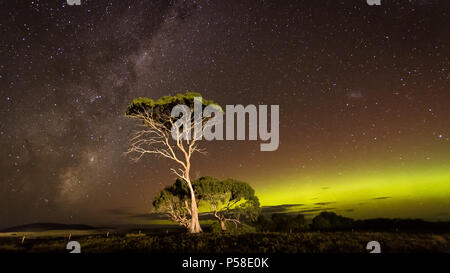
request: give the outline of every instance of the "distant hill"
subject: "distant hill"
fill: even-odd
[[[2,230],[0,232],[35,232],[39,231],[56,230],[91,230],[96,228],[88,225],[76,224],[71,224],[49,223],[32,223],[34,224],[29,224],[12,227]]]

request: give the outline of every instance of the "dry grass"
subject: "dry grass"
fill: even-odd
[[[197,235],[181,234],[158,235],[141,233],[141,234],[134,233],[123,234],[111,233],[107,238],[106,231],[88,231],[72,232],[72,239],[80,242],[83,253],[141,252],[156,253],[343,253],[363,253],[368,252],[365,248],[367,242],[375,240],[381,243],[382,252],[393,253],[411,253],[438,252],[450,253],[450,234],[439,234],[423,233],[419,234],[407,233],[365,232],[308,232],[295,234],[279,233],[252,233],[233,235],[226,235],[207,233]],[[50,231],[29,234],[22,245],[22,233],[0,235],[0,252],[30,252],[34,253],[51,252],[68,252],[65,248],[68,241],[68,231]]]

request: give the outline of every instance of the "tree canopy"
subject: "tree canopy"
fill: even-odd
[[[147,114],[151,115],[156,119],[164,123],[167,123],[167,117],[169,117],[172,110],[176,105],[186,105],[193,109],[194,102],[194,98],[198,97],[202,97],[202,107],[212,106],[218,109],[223,112],[219,104],[216,103],[212,100],[208,100],[204,99],[200,93],[196,92],[187,92],[184,94],[179,93],[174,96],[163,96],[156,100],[151,99],[146,97],[139,97],[133,100],[131,104],[127,107],[125,115],[128,117],[134,117],[140,118],[142,114]]]
[[[335,229],[342,229],[351,228],[353,223],[353,219],[341,216],[333,212],[329,212],[325,211],[326,212],[322,212],[314,218],[313,219],[311,226],[314,229],[320,230]]]
[[[189,199],[190,193],[188,188],[186,184],[181,179],[177,179],[174,184],[166,187],[157,194],[153,202],[153,206],[156,211],[164,213],[168,215],[172,221],[177,222],[178,224],[187,228],[189,227],[189,222],[191,215],[191,211],[189,203]]]
[[[238,181],[231,179],[221,180],[211,177],[203,177],[191,182],[198,202],[208,204],[214,216],[219,222],[223,230],[226,229],[227,222],[232,222],[237,226],[243,220],[255,221],[259,213],[259,201],[253,189],[247,183]],[[154,200],[153,205],[156,211],[166,213],[174,221],[184,226],[190,212],[189,207],[189,189],[181,179],[177,179],[174,184],[168,186],[158,193]]]
[[[261,214],[255,223],[256,229],[259,231],[265,232],[269,231],[276,232],[300,232],[304,231],[308,229],[308,225],[305,219],[304,215],[300,214],[295,215],[287,213],[273,213],[270,218],[265,216]]]
[[[202,177],[193,182],[193,186],[198,196],[199,202],[205,202],[209,204],[214,215],[221,225],[222,229],[226,229],[226,222],[232,222],[236,224],[240,223],[241,220],[246,220],[255,221],[259,213],[259,201],[253,188],[247,183],[231,179],[222,180],[222,181],[212,177]]]

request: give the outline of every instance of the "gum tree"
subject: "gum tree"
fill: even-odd
[[[157,194],[153,202],[153,206],[156,211],[168,215],[171,220],[188,229],[189,229],[189,217],[191,214],[191,209],[189,205],[189,190],[184,182],[179,178],[178,178],[174,184],[166,187]]]
[[[227,222],[234,223],[236,227],[240,224],[242,220],[247,219],[253,221],[259,216],[259,201],[253,188],[249,184],[232,179],[228,179],[221,181],[212,177],[203,177],[194,181],[193,185],[200,201],[209,204],[209,205],[214,216],[219,222],[222,230],[226,230]]]
[[[210,207],[210,211],[220,224],[222,230],[226,230],[228,222],[233,223],[237,226],[244,220],[255,221],[259,214],[259,201],[252,187],[246,183],[231,179],[227,179],[222,181],[212,177],[202,177],[192,182],[192,186],[196,195],[196,200],[200,203],[206,204]],[[190,192],[186,185],[181,179],[177,179],[174,184],[166,187],[157,194],[153,202],[153,205],[156,211],[168,215],[171,220],[188,229],[188,217],[190,210],[188,203]]]
[[[179,168],[171,168],[172,172],[185,183],[189,191],[189,200],[190,204],[184,203],[189,207],[186,213],[190,215],[190,219],[186,219],[185,225],[188,229],[190,233],[198,233],[202,231],[198,218],[198,208],[195,193],[191,181],[190,175],[192,155],[197,152],[205,154],[205,150],[201,149],[198,145],[197,139],[195,135],[193,137],[189,135],[191,131],[195,132],[194,127],[200,123],[205,125],[207,118],[200,117],[198,121],[194,114],[194,98],[201,97],[201,94],[193,92],[189,92],[173,96],[164,96],[156,100],[145,98],[136,98],[128,107],[126,111],[126,116],[140,121],[139,129],[132,134],[129,141],[129,147],[127,153],[131,155],[133,160],[138,161],[145,155],[154,154],[172,161]],[[183,105],[187,110],[184,112],[178,112],[177,115],[172,115],[172,111],[176,105]],[[202,108],[211,105],[221,108],[212,101],[202,99],[201,104]],[[190,128],[184,128],[176,124],[191,124]],[[178,123],[182,119],[189,119],[190,122]]]

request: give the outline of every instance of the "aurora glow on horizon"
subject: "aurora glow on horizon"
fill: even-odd
[[[258,191],[263,204],[268,206],[282,204],[295,204],[299,202],[303,205],[298,207],[295,210],[308,212],[308,207],[313,207],[335,211],[347,216],[355,218],[420,218],[430,220],[448,220],[448,213],[450,189],[449,190],[450,175],[448,169],[439,169],[437,170],[415,171],[401,171],[394,173],[367,176],[362,174],[342,176],[334,179],[319,177],[315,179],[310,177],[305,179],[292,177],[278,179],[279,185],[265,187]],[[299,186],[297,181],[311,181],[304,184]],[[316,205],[329,205],[324,208]],[[317,183],[324,186],[317,188]]]
[[[192,177],[212,176],[222,179],[229,177],[248,182],[255,189],[263,207],[286,205],[283,211],[300,212],[310,217],[324,210],[359,219],[378,217],[419,218],[435,221],[450,220],[450,59],[450,2],[443,0],[395,0],[377,7],[368,6],[365,1],[304,0],[300,1],[255,1],[249,4],[238,1],[166,1],[98,0],[84,2],[78,7],[65,5],[63,1],[34,1],[19,4],[8,1],[3,5],[7,15],[1,25],[2,35],[0,58],[0,208],[0,227],[37,222],[54,222],[96,224],[155,223],[147,219],[155,193],[175,180],[167,161],[149,156],[136,164],[123,155],[127,148],[127,139],[136,125],[124,116],[126,106],[136,97],[156,98],[192,90],[222,105],[279,105],[280,117],[279,149],[272,152],[260,152],[260,141],[203,141],[208,154],[193,157]]]

